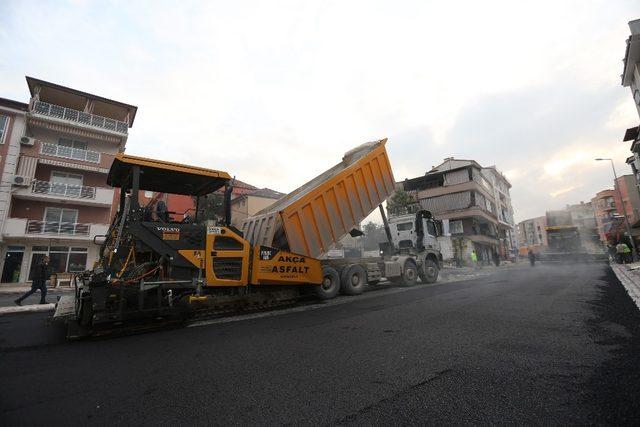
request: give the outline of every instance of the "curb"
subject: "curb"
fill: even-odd
[[[20,306],[0,307],[0,316],[12,314],[25,313],[45,312],[52,311],[56,308],[54,303],[49,303],[47,304],[40,304]]]
[[[18,295],[23,294],[31,289],[31,287],[20,288],[16,288],[2,289],[0,286],[0,295]],[[47,287],[47,294],[63,294],[69,292],[73,292],[75,289],[69,289],[53,288]]]
[[[636,282],[632,274],[628,271],[626,267],[618,264],[611,264],[610,266],[614,273],[625,288],[627,292],[638,308],[640,309],[640,283]]]

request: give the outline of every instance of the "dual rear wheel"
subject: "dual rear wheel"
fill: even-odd
[[[365,270],[361,265],[355,264],[347,265],[340,274],[335,268],[328,266],[323,266],[323,283],[319,286],[315,287],[317,296],[321,299],[325,300],[333,298],[341,291],[347,295],[358,295],[362,293],[367,282],[367,275]],[[417,283],[418,277],[424,283],[436,283],[439,271],[437,262],[427,258],[421,268],[418,268],[416,264],[410,260],[406,262],[401,276],[391,279],[392,282],[401,286],[412,286]]]
[[[367,282],[366,270],[361,266],[357,264],[353,264],[344,268],[340,274],[335,268],[328,266],[323,266],[323,281],[321,285],[315,287],[316,293],[319,298],[325,300],[333,298],[341,291],[347,295],[357,295],[362,293]]]

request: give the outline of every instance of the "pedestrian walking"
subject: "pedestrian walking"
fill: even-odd
[[[607,250],[609,256],[610,262],[617,262],[617,253],[615,245],[611,244],[612,245],[608,245]]]
[[[479,267],[477,254],[475,250],[472,250],[471,255],[472,265],[473,263],[474,268],[478,269]]]
[[[533,267],[535,266],[536,256],[534,252],[530,247],[528,251],[528,256],[531,267]]]
[[[47,291],[46,286],[46,280],[52,275],[52,270],[49,264],[49,260],[48,256],[44,256],[41,262],[36,267],[34,272],[32,285],[31,289],[19,298],[15,300],[15,304],[21,306],[23,300],[40,290],[41,295],[40,304],[46,304],[46,295]]]
[[[500,263],[500,257],[497,251],[495,249],[493,252],[493,261],[496,267],[499,267]]]

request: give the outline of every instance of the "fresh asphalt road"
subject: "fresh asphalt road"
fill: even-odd
[[[0,422],[5,425],[142,424],[446,424],[631,424],[640,419],[640,313],[605,264],[578,266],[522,266],[474,280],[408,289],[387,289],[331,304],[282,311],[267,317],[241,317],[233,321],[118,338],[66,343],[61,330],[43,324],[44,314],[0,316]]]

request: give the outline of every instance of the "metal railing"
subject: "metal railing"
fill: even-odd
[[[53,195],[72,198],[87,199],[94,199],[96,194],[96,188],[94,187],[68,184],[34,180],[32,183],[31,189],[32,193]]]
[[[41,154],[57,157],[66,158],[96,163],[100,163],[100,153],[95,151],[81,149],[50,143],[43,142],[41,145]]]
[[[41,101],[34,101],[32,112],[55,118],[71,121],[86,125],[92,126],[125,134],[128,134],[128,123],[85,112]]]
[[[26,234],[42,234],[65,235],[85,236],[89,236],[90,224],[63,222],[52,222],[33,220],[28,220],[26,230]]]

